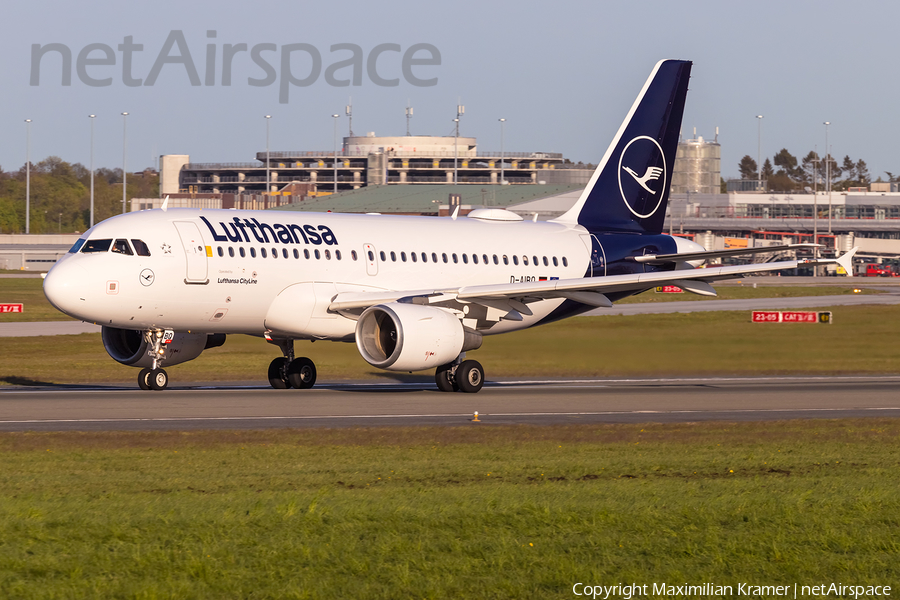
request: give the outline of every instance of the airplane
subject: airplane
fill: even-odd
[[[355,343],[362,358],[372,366],[390,371],[434,370],[437,388],[443,392],[477,393],[486,381],[483,366],[465,354],[480,347],[484,336],[514,331],[571,317],[662,285],[674,285],[699,295],[714,296],[713,281],[804,266],[838,262],[850,274],[854,249],[837,259],[786,260],[736,266],[697,268],[710,258],[810,247],[809,243],[711,252],[693,241],[662,233],[692,62],[665,59],[656,64],[582,194],[571,210],[548,222],[531,221],[505,209],[485,208],[447,218],[384,215],[201,209],[155,209],[114,216],[90,228],[47,274],[42,288],[54,307],[73,317],[102,325],[102,341],[108,354],[119,363],[141,368],[137,381],[141,389],[162,390],[169,385],[164,367],[186,362],[223,343],[227,334],[262,336],[282,352],[268,367],[267,378],[274,389],[310,389],[318,375],[313,360],[295,354],[295,340],[326,340]]]

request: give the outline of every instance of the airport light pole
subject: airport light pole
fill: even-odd
[[[455,124],[455,133],[454,156],[454,184],[458,184],[458,148],[459,126],[460,118],[464,113],[464,106],[460,104],[457,107],[457,116],[454,120]]]
[[[30,128],[32,120],[30,119],[25,119],[26,127],[26,221],[25,232],[26,234],[30,233]]]
[[[339,118],[339,114],[333,114],[334,124],[333,149],[333,166],[334,172],[333,193],[337,194],[337,159],[336,150],[337,128],[337,119]]]
[[[829,209],[828,214],[828,232],[830,236],[832,233],[832,208],[831,185],[831,174],[830,170],[831,166],[831,162],[830,149],[828,143],[828,131],[830,123],[831,122],[827,121],[823,123],[825,126],[825,138],[826,142],[825,146],[826,154],[825,161],[826,159],[826,184],[828,192]]]
[[[497,119],[499,120],[501,127],[501,142],[500,165],[500,185],[503,185],[505,181],[504,178],[504,127],[506,119],[504,118]]]
[[[94,166],[93,162],[94,154],[94,124],[95,114],[89,115],[90,121],[90,199],[90,227],[93,227],[95,215],[94,212]]]
[[[266,178],[265,195],[268,196],[270,189],[270,144],[269,146],[270,139],[270,135],[269,123],[272,115],[265,115],[266,123]]]
[[[127,148],[127,120],[128,112],[122,112],[123,120],[123,183],[122,206],[122,212],[124,215],[126,206],[127,174],[126,164]]]
[[[761,173],[762,169],[761,154],[761,122],[764,117],[760,115],[755,116],[758,120],[758,173],[757,192],[761,191]]]

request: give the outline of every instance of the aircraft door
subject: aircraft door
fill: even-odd
[[[195,223],[187,221],[175,221],[174,224],[182,242],[186,258],[186,275],[184,280],[186,284],[208,284],[207,271],[207,250],[200,233],[199,229]]]
[[[588,266],[585,277],[598,277],[607,275],[607,264],[605,252],[596,235],[592,234],[582,234],[581,238],[586,248],[590,249]]]
[[[378,261],[377,254],[373,245],[371,244],[364,244],[364,252],[366,263],[367,274],[371,276],[377,275],[378,269]]]

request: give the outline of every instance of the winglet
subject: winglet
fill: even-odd
[[[858,249],[858,247],[855,247],[840,257],[836,259],[837,264],[843,268],[846,272],[848,276],[852,276],[853,272],[852,264],[852,260]]]
[[[167,195],[164,200],[163,205],[162,203],[161,210],[164,212],[168,211],[167,210],[167,206],[169,198],[169,195]]]

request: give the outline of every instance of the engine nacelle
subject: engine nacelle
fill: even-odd
[[[101,332],[101,337],[106,351],[113,359],[122,364],[137,367],[152,367],[152,360],[148,354],[149,346],[142,331],[121,329],[104,326]],[[171,366],[195,359],[206,349],[221,346],[225,341],[225,334],[202,334],[176,333],[171,343],[162,346],[165,351],[161,362],[165,366]]]
[[[357,322],[356,333],[356,344],[361,355],[369,364],[382,369],[394,371],[414,371],[436,367],[454,361],[461,352],[476,349],[481,346],[482,336],[477,332],[465,329],[458,317],[448,311],[434,307],[403,303],[389,303],[370,307],[364,311]]]

